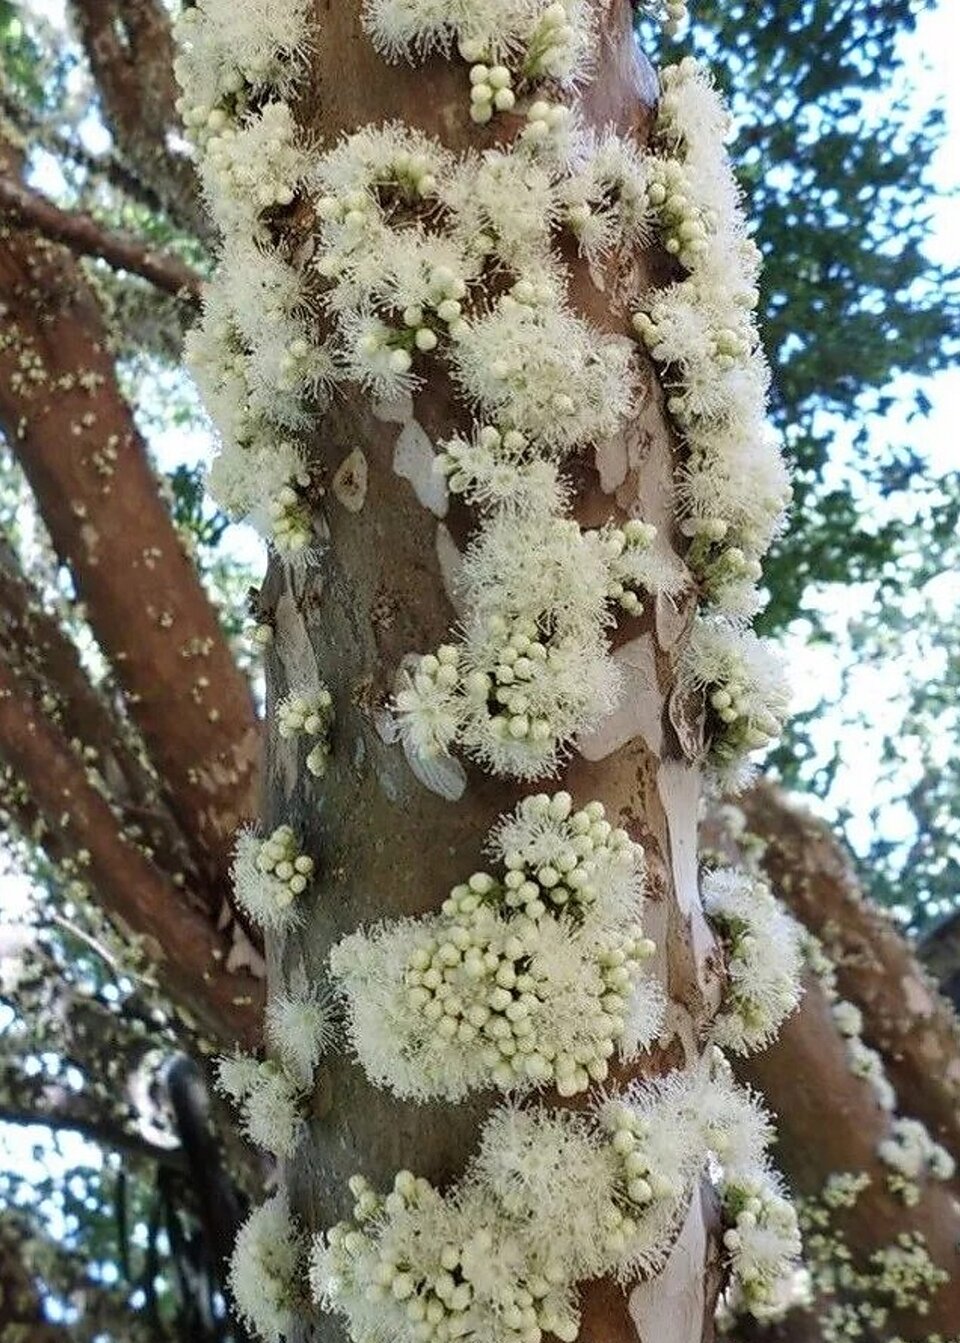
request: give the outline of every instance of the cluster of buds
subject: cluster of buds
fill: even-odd
[[[683,165],[674,158],[651,158],[649,167],[648,201],[656,212],[662,232],[664,246],[668,253],[676,257],[687,270],[694,271],[709,251],[708,237],[714,226],[711,211],[697,204],[689,185]],[[638,334],[645,335],[641,329]]]
[[[552,78],[561,80],[570,76],[575,64],[578,32],[570,20],[567,6],[559,0],[555,0],[543,13],[528,43],[522,69],[524,78],[530,80]]]
[[[657,528],[638,519],[630,519],[621,527],[607,527],[599,535],[610,577],[606,593],[608,599],[615,602],[629,615],[638,616],[643,608],[638,589],[644,586],[635,568],[635,561],[650,548],[657,534]]]
[[[277,904],[287,905],[304,892],[314,871],[314,860],[308,855],[300,852],[295,832],[289,825],[284,824],[277,827],[260,846],[257,856],[256,863],[259,873],[272,878],[282,889],[276,893]]]
[[[478,62],[470,68],[470,117],[476,124],[485,124],[491,120],[495,111],[510,111],[515,107],[516,96],[512,86],[512,74],[506,66],[500,64],[492,66]]]
[[[560,139],[569,129],[572,113],[569,107],[561,103],[553,103],[543,99],[538,99],[530,105],[526,113],[526,124],[522,133],[523,140],[536,144],[542,143],[550,139]]]
[[[554,733],[549,719],[532,712],[529,689],[541,670],[562,656],[562,649],[543,644],[535,621],[522,616],[512,620],[499,614],[492,614],[487,621],[487,633],[496,646],[492,674],[476,670],[466,677],[466,692],[473,701],[487,702],[490,717],[490,729],[495,737],[539,745],[550,741]]]
[[[611,826],[602,803],[596,799],[574,812],[571,794],[562,791],[553,795],[535,794],[520,801],[515,818],[503,825],[497,837],[506,870],[504,881],[504,904],[536,920],[548,907],[581,919],[615,880],[629,882],[643,874],[642,849],[632,841],[625,830]],[[643,955],[653,954],[653,943],[645,938],[640,949]]]
[[[607,945],[593,944],[584,954],[582,994],[592,1016],[563,1026],[563,1039],[558,1036],[550,1005],[552,984],[537,962],[546,936],[542,922],[551,888],[536,886],[541,894],[526,900],[527,913],[505,921],[495,915],[496,906],[506,903],[507,893],[489,873],[479,872],[452,890],[442,909],[444,923],[412,952],[404,980],[408,1005],[433,1024],[439,1037],[479,1051],[480,1063],[493,1084],[501,1088],[552,1083],[563,1096],[574,1095],[607,1078],[608,1061],[625,1029],[625,1013],[641,963],[650,953],[650,942],[640,936],[612,935]]]
[[[318,739],[307,755],[306,766],[310,773],[319,778],[325,774],[330,751],[329,732],[333,717],[333,704],[331,692],[323,684],[313,693],[292,693],[277,704],[278,735],[285,741],[300,735]]]
[[[779,1193],[767,1176],[759,1174],[739,1176],[722,1187],[722,1201],[725,1218],[730,1224],[723,1237],[744,1307],[758,1319],[770,1318],[782,1309],[786,1291],[794,1276],[802,1248],[797,1215],[793,1205]]]
[[[309,484],[309,477],[303,475],[289,481],[283,485],[269,503],[269,511],[273,541],[278,551],[283,554],[294,555],[308,548],[312,535],[312,526],[309,506],[302,493],[303,488]]]
[[[657,1162],[649,1150],[651,1121],[625,1102],[615,1102],[605,1107],[602,1118],[618,1168],[618,1184],[621,1200],[634,1210],[645,1208],[656,1200],[665,1199],[676,1200],[683,1192],[681,1185],[657,1167]],[[632,1229],[629,1219],[618,1231],[626,1243],[607,1247],[613,1252],[623,1252]]]

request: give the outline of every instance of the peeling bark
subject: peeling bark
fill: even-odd
[[[260,600],[273,617],[276,638],[267,662],[269,716],[288,689],[318,671],[334,695],[333,753],[322,785],[309,779],[295,745],[270,734],[265,827],[290,822],[319,866],[305,927],[271,958],[272,991],[305,972],[309,981],[321,978],[331,944],[363,923],[436,909],[451,886],[481,865],[482,842],[493,820],[526,790],[465,767],[463,795],[449,802],[417,782],[399,746],[382,740],[382,713],[405,655],[437,646],[455,620],[455,557],[468,538],[467,512],[456,502],[438,526],[436,501],[422,486],[423,435],[433,441],[464,425],[449,384],[436,376],[413,401],[412,418],[352,399],[328,414],[316,439],[316,465],[332,484],[326,518],[330,542],[316,566],[291,569],[274,560]],[[617,1079],[691,1066],[699,1054],[700,1033],[719,988],[706,933],[695,954],[691,950],[696,894],[697,768],[681,759],[667,713],[676,650],[693,610],[689,607],[666,641],[651,612],[624,624],[625,655],[648,669],[641,713],[650,738],[600,729],[586,758],[577,754],[553,785],[568,789],[579,802],[601,797],[611,818],[645,846],[649,871],[648,931],[658,942],[658,972],[672,999],[668,1029],[657,1048]],[[354,1062],[334,1055],[323,1066],[308,1140],[286,1172],[295,1207],[309,1229],[320,1230],[348,1212],[347,1178],[358,1169],[381,1186],[404,1165],[441,1184],[460,1174],[491,1100],[487,1095],[456,1106],[406,1104],[371,1086]],[[328,139],[370,121],[398,117],[458,150],[514,134],[517,119],[505,114],[501,130],[471,128],[464,111],[463,69],[437,59],[416,68],[385,66],[359,27],[359,3],[317,3],[317,23],[323,35],[299,112],[307,129]],[[629,4],[618,0],[606,10],[597,78],[584,90],[582,112],[594,126],[613,124],[645,140],[651,126],[653,77],[631,38]],[[670,482],[674,449],[652,368],[646,365],[642,435],[631,425],[615,454],[627,464],[629,484],[621,483],[620,506],[639,495],[639,511],[676,550]],[[592,1337],[637,1337],[623,1290],[608,1282],[589,1287],[585,1302]],[[629,315],[599,289],[583,264],[570,255],[573,305],[604,329],[625,332]],[[685,1274],[697,1306],[674,1343],[700,1343],[712,1305],[703,1294],[703,1258],[689,1249],[674,1271],[677,1291]],[[594,470],[581,465],[576,514],[587,525],[623,515]],[[299,1326],[297,1339],[341,1340],[341,1322],[328,1316]],[[363,456],[363,490],[345,491],[342,464]],[[638,271],[631,285],[651,282]]]

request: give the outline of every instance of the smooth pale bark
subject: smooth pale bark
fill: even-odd
[[[269,716],[283,692],[318,673],[333,690],[336,718],[329,774],[316,783],[303,767],[302,750],[270,733],[265,826],[291,822],[318,863],[318,879],[306,903],[307,923],[273,958],[271,991],[300,977],[320,978],[332,942],[364,922],[436,910],[452,885],[483,865],[482,846],[491,823],[527,790],[467,766],[467,791],[454,804],[425,789],[413,775],[399,746],[383,740],[384,710],[403,656],[441,643],[457,617],[445,588],[441,556],[463,547],[476,520],[457,505],[441,520],[419,501],[429,477],[402,478],[394,456],[401,434],[435,440],[468,423],[448,381],[435,376],[410,406],[374,409],[362,395],[352,395],[326,418],[315,440],[316,459],[329,485],[323,530],[330,536],[317,565],[292,569],[274,560],[261,599],[277,635],[267,663]],[[549,786],[568,788],[579,803],[597,797],[646,849],[650,881],[647,929],[658,943],[658,970],[671,999],[663,1041],[632,1073],[691,1066],[700,1054],[699,1035],[718,989],[713,943],[699,910],[696,887],[696,818],[699,772],[684,759],[670,721],[677,653],[693,611],[665,604],[621,626],[628,701],[622,709]],[[491,1096],[456,1106],[403,1104],[369,1084],[357,1064],[340,1055],[324,1066],[317,1090],[310,1136],[287,1173],[296,1209],[313,1232],[349,1213],[348,1177],[358,1169],[382,1186],[404,1165],[440,1183],[461,1173]],[[391,67],[380,60],[359,24],[360,0],[316,5],[318,39],[310,84],[299,109],[304,125],[327,141],[368,122],[395,117],[438,136],[457,151],[512,137],[519,123],[509,116],[480,131],[466,117],[467,68],[457,60]],[[616,505],[639,497],[639,514],[671,538],[674,449],[652,367],[646,364],[641,414],[600,455],[577,466],[578,516],[590,525],[621,514]],[[606,8],[596,76],[584,92],[582,112],[593,126],[613,124],[645,141],[652,125],[655,81],[632,39],[629,3],[617,0]],[[584,1294],[585,1337],[653,1343],[662,1337],[656,1309],[641,1300],[632,1318],[625,1292],[601,1282]],[[707,1232],[698,1200],[681,1281],[672,1282],[694,1305],[669,1343],[698,1343],[711,1329],[705,1270]],[[573,303],[600,326],[621,333],[629,329],[629,308],[611,301],[613,275],[591,276],[571,254]],[[630,273],[616,276],[626,295],[638,293],[667,262],[652,250]],[[342,1339],[337,1318],[302,1323],[298,1338]],[[346,493],[337,468],[358,451],[352,460],[353,487]],[[310,220],[295,217],[289,228],[294,245]]]

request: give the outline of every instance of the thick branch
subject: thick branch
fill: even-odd
[[[95,635],[125,695],[128,714],[141,735],[183,833],[188,837],[212,892],[211,906],[219,906],[234,831],[252,811],[259,749],[259,731],[251,696],[189,557],[185,553],[158,490],[144,445],[117,385],[106,332],[92,293],[70,253],[30,232],[8,229],[0,238],[0,295],[5,319],[0,348],[0,420],[25,471],[58,554],[68,566]]]
[[[87,772],[62,737],[26,695],[20,683],[7,667],[0,664],[0,749],[15,773],[27,784],[33,800],[49,828],[69,831],[76,849],[87,851],[89,879],[106,910],[120,917],[134,933],[149,940],[149,949],[174,1000],[186,1004],[207,1029],[222,1039],[256,1038],[261,985],[243,974],[231,976],[221,972],[227,948],[208,920],[122,833],[109,806],[87,777]]]
[[[203,237],[210,230],[198,202],[193,167],[189,159],[168,149],[169,136],[181,132],[176,106],[177,91],[173,73],[173,45],[169,13],[162,0],[71,0],[70,9],[97,85],[104,117],[121,154],[162,200],[173,216]]]
[[[26,227],[33,228],[52,240],[64,244],[77,254],[100,258],[115,268],[140,275],[165,292],[187,297],[195,303],[200,295],[202,279],[193,269],[174,255],[156,252],[135,238],[110,232],[90,215],[62,210],[52,202],[9,177],[0,179],[0,211]]]
[[[951,1186],[933,1181],[925,1183],[918,1205],[908,1209],[886,1186],[887,1169],[876,1156],[877,1146],[887,1135],[891,1118],[878,1106],[869,1085],[852,1074],[844,1042],[834,1024],[827,999],[820,984],[810,976],[802,1007],[786,1024],[775,1046],[749,1059],[742,1069],[746,1079],[759,1088],[776,1116],[779,1138],[777,1157],[796,1193],[817,1198],[831,1174],[866,1172],[871,1182],[851,1210],[836,1218],[857,1267],[863,1269],[872,1253],[896,1245],[898,1236],[909,1231],[921,1232],[932,1261],[951,1278],[932,1295],[928,1314],[894,1312],[887,1335],[920,1340],[935,1332],[951,1333],[960,1317],[960,1277],[957,1247],[960,1242],[960,1205]],[[756,1335],[802,1343],[820,1340],[819,1310],[831,1303],[821,1299],[808,1311],[792,1312],[782,1326]],[[886,1300],[878,1291],[875,1302]]]
[[[0,1122],[21,1126],[39,1125],[60,1132],[73,1132],[111,1150],[162,1164],[183,1172],[186,1168],[182,1151],[176,1147],[162,1147],[153,1145],[102,1115],[97,1106],[87,1102],[84,1097],[65,1087],[49,1084],[30,1087],[30,1097],[5,1099],[11,1085],[19,1087],[20,1077],[12,1082],[10,1077],[3,1077],[4,1099],[0,1100]]]
[[[779,895],[802,923],[822,941],[836,966],[840,993],[859,1005],[864,1015],[864,1037],[882,1054],[890,1080],[902,1101],[903,1112],[922,1120],[934,1135],[952,1151],[960,1155],[960,1029],[951,1005],[941,996],[896,926],[865,898],[849,857],[826,824],[792,803],[776,788],[763,784],[739,800],[750,830],[767,844],[761,862]]]
[[[129,726],[88,678],[77,649],[22,574],[16,554],[0,542],[0,628],[8,662],[29,684],[35,700],[43,696],[56,707],[49,709],[68,741],[83,746],[85,759],[95,764],[114,806],[121,809],[127,834],[143,834],[157,863],[171,876],[179,872],[192,887],[200,884],[189,850],[144,760],[138,744],[130,740]]]

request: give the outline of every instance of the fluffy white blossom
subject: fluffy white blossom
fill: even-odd
[[[727,953],[728,984],[722,1006],[712,1025],[713,1038],[721,1046],[742,1054],[752,1052],[773,1040],[783,1021],[799,1003],[801,961],[798,929],[764,879],[741,870],[719,869],[705,873],[700,886],[705,913],[720,930]]]
[[[773,1126],[757,1098],[748,1089],[735,1085],[727,1065],[718,1061],[713,1083],[705,1090],[701,1105],[708,1143],[720,1167],[718,1186],[726,1228],[723,1239],[732,1275],[734,1306],[764,1321],[779,1318],[789,1304],[799,1264],[802,1247],[796,1211],[784,1191],[780,1177],[772,1170],[766,1150],[773,1138]]]
[[[350,1035],[357,1055],[371,1079],[403,1096],[459,1098],[474,1088],[493,1085],[505,1090],[523,1090],[549,1083],[568,1096],[607,1076],[608,1061],[627,1028],[642,962],[654,948],[640,933],[643,873],[642,853],[624,832],[610,827],[598,802],[576,812],[568,793],[528,797],[491,835],[491,847],[506,869],[501,879],[480,871],[452,890],[438,915],[384,924],[345,937],[331,952],[331,970],[346,994]],[[641,1002],[652,1018],[631,1028],[646,1044],[659,1026],[660,998],[641,991]]]
[[[461,640],[415,660],[401,671],[395,704],[405,742],[414,755],[429,759],[458,747],[495,773],[533,779],[552,774],[574,738],[597,723],[616,703],[621,682],[606,634],[614,605],[636,616],[642,608],[640,592],[677,592],[684,582],[683,568],[652,549],[655,530],[639,520],[586,532],[554,509],[562,507],[562,487],[544,463],[527,465],[523,436],[510,447],[511,433],[484,427],[470,444],[458,438],[446,444],[440,467],[462,492],[488,498],[497,489],[504,497],[504,506],[493,511],[465,556],[459,581],[466,605]]]
[[[410,1171],[399,1171],[388,1194],[380,1194],[359,1174],[349,1181],[355,1203],[352,1221],[339,1223],[313,1242],[310,1277],[314,1298],[325,1308],[345,1315],[351,1338],[388,1338],[397,1343],[416,1343],[437,1337],[478,1337],[494,1343],[521,1343],[536,1330],[572,1342],[578,1334],[577,1286],[586,1278],[612,1274],[626,1283],[662,1267],[709,1153],[726,1152],[722,1192],[733,1232],[727,1246],[749,1305],[763,1312],[792,1265],[797,1246],[789,1205],[780,1198],[764,1160],[770,1129],[754,1099],[720,1075],[716,1089],[722,1101],[707,1105],[715,1090],[708,1068],[633,1085],[625,1097],[585,1113],[508,1105],[493,1112],[481,1129],[479,1148],[459,1183],[443,1194]],[[748,1135],[747,1142],[726,1141],[741,1129]]]
[[[883,1162],[908,1180],[917,1181],[927,1177],[939,1180],[952,1180],[956,1167],[953,1157],[943,1146],[932,1139],[927,1129],[920,1121],[909,1118],[897,1118],[892,1123],[889,1136],[878,1145],[878,1154]]]
[[[484,416],[506,429],[515,429],[545,449],[561,455],[613,434],[634,408],[635,373],[628,342],[603,334],[558,302],[541,300],[535,286],[522,279],[484,315],[468,319],[450,351],[454,372],[466,396]]]
[[[652,211],[648,196],[648,172],[647,159],[633,141],[607,130],[601,135],[585,142],[581,161],[558,183],[557,192],[561,217],[576,236],[582,254],[591,262],[599,262],[608,252],[643,244],[651,233]]]
[[[292,1219],[285,1196],[278,1193],[251,1212],[239,1230],[230,1261],[229,1286],[238,1313],[247,1327],[268,1343],[280,1343],[292,1330],[301,1292],[298,1280],[305,1249],[304,1237]]]
[[[529,440],[516,430],[500,431],[495,425],[484,424],[475,427],[470,439],[457,435],[441,444],[433,465],[445,477],[451,493],[461,495],[467,503],[486,509],[507,505],[518,515],[536,512],[564,512],[566,504],[566,492],[553,464],[535,456]]]
[[[236,118],[237,111],[244,107],[251,92],[267,89],[288,90],[302,70],[308,45],[307,18],[310,0],[245,0],[241,6],[230,0],[200,0],[194,5],[182,9],[176,20],[177,55],[173,66],[183,94],[177,103],[186,129],[201,141]]]
[[[480,257],[493,257],[513,270],[522,271],[550,266],[551,229],[560,219],[554,176],[545,166],[529,155],[510,150],[495,149],[476,157],[466,156],[451,175],[442,192],[443,203],[452,214],[454,231],[465,249]]]
[[[277,1054],[284,1069],[305,1089],[311,1085],[315,1069],[321,1057],[330,1047],[336,1036],[336,1014],[334,996],[329,988],[315,988],[304,993],[278,992],[271,995],[266,1009],[265,1030],[268,1043]]]
[[[789,691],[785,681],[783,664],[768,642],[721,617],[701,618],[695,623],[681,666],[681,681],[692,689],[705,691],[707,703],[707,729],[711,759],[720,774],[736,784],[745,757],[752,751],[765,747],[779,735],[788,710]]]
[[[233,1100],[239,1112],[241,1131],[256,1145],[277,1156],[289,1157],[294,1154],[304,1131],[303,1102],[305,1085],[272,1060],[259,1061],[239,1055],[222,1057],[218,1064],[218,1088]]]
[[[760,607],[760,560],[779,531],[790,490],[784,461],[765,416],[769,377],[755,321],[760,253],[748,235],[735,178],[724,146],[730,119],[704,68],[689,58],[665,70],[656,133],[659,152],[647,159],[647,196],[666,247],[689,273],[684,279],[649,294],[634,319],[635,330],[663,371],[671,413],[686,442],[689,456],[681,471],[679,498],[685,531],[693,538],[687,562],[700,579],[704,595],[719,612],[749,620]]]
[[[232,873],[235,897],[250,918],[263,928],[278,932],[284,932],[298,925],[302,917],[296,903],[307,887],[314,870],[313,858],[301,851],[292,828],[282,824],[264,841],[246,830],[238,836]]]
[[[330,731],[333,719],[333,702],[331,692],[325,684],[321,683],[314,688],[295,690],[278,701],[276,710],[278,735],[283,740],[290,740],[302,735],[312,743],[306,759],[307,769],[316,777],[321,777],[325,774],[330,751]]]
[[[201,166],[201,177],[211,214],[225,233],[241,232],[248,237],[257,235],[257,215],[271,208],[290,204],[307,171],[309,156],[299,137],[289,105],[283,101],[270,101],[236,125],[228,125],[209,138]]]
[[[496,91],[510,87],[510,82],[489,81],[488,71],[503,69],[526,82],[553,80],[569,85],[584,73],[590,55],[594,21],[590,0],[364,0],[364,23],[378,48],[390,59],[405,57],[414,61],[433,51],[449,52],[454,46],[475,71],[479,64],[484,72],[473,76],[471,87],[484,85],[490,89],[492,97],[478,96],[475,101],[508,110],[512,103],[495,103]]]

